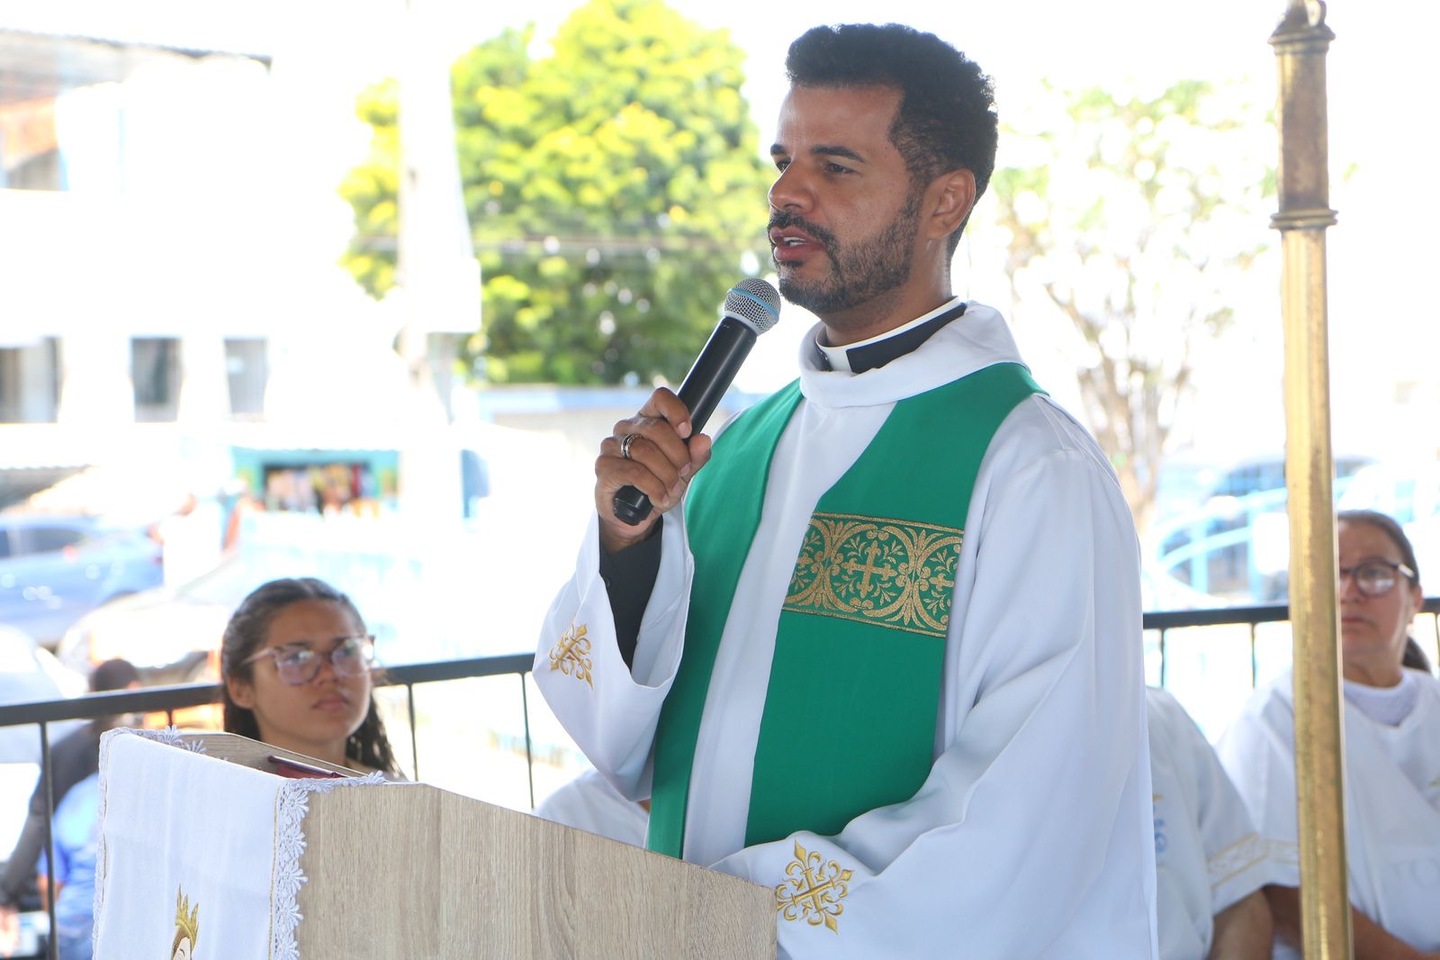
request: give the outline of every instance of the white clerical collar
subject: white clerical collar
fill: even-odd
[[[1414,673],[1402,668],[1400,683],[1390,687],[1374,687],[1347,680],[1343,681],[1344,698],[1362,711],[1372,721],[1389,726],[1397,726],[1407,718],[1418,702],[1420,691]]]
[[[870,339],[838,347],[828,346],[820,342],[824,328],[818,328],[814,343],[817,365],[822,369],[855,373],[861,373],[881,366],[915,349],[943,326],[964,313],[966,304],[957,297],[919,318]]]

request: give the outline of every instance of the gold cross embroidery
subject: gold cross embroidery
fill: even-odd
[[[825,862],[820,852],[808,852],[796,840],[795,847],[795,859],[786,868],[785,873],[790,879],[776,886],[777,911],[788,921],[803,919],[812,926],[823,924],[832,932],[838,933],[837,919],[843,912],[842,900],[848,895],[848,884],[854,872],[843,868],[835,861]]]
[[[588,655],[591,648],[586,625],[573,625],[565,631],[558,642],[551,650],[549,656],[550,670],[560,670],[565,676],[572,676],[585,682],[593,689],[592,674],[592,661]]]
[[[864,552],[864,556],[862,560],[850,559],[841,564],[842,568],[853,577],[857,573],[861,574],[861,581],[859,591],[860,597],[867,597],[871,592],[871,576],[876,574],[887,581],[895,575],[895,571],[892,567],[875,565],[875,560],[880,551],[878,544],[871,543]]]

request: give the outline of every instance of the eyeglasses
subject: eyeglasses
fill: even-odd
[[[310,682],[318,675],[322,661],[328,659],[336,675],[348,677],[360,675],[370,668],[374,659],[374,637],[362,635],[340,638],[328,653],[321,653],[304,646],[267,647],[258,651],[242,662],[248,664],[267,656],[272,657],[280,680],[287,685],[302,685]]]
[[[1343,584],[1345,577],[1351,577],[1360,593],[1369,597],[1378,597],[1387,594],[1396,585],[1397,573],[1411,580],[1415,577],[1414,571],[1405,564],[1376,559],[1366,561],[1354,567],[1338,569],[1338,584]]]

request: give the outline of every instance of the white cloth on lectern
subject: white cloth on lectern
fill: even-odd
[[[179,908],[197,910],[198,936],[192,945],[196,956],[263,957],[273,960],[296,960],[295,930],[300,918],[297,896],[305,879],[298,864],[304,848],[303,821],[311,791],[382,783],[378,776],[343,779],[288,779],[187,750],[178,736],[119,729],[102,736],[100,757],[101,815],[96,884],[95,957],[100,960],[171,956]]]
[[[1353,906],[1392,935],[1423,951],[1440,950],[1440,681],[1419,671],[1405,670],[1407,683],[1416,683],[1420,692],[1412,711],[1396,726],[1375,722],[1348,700],[1344,703],[1346,840],[1349,896]],[[1275,852],[1278,874],[1274,882],[1299,887],[1292,671],[1288,671],[1257,691],[1217,745],[1220,757],[1247,803],[1256,824]],[[1298,952],[1277,943],[1276,960],[1300,957]]]
[[[180,748],[122,731],[112,731],[103,738],[100,771],[102,798],[101,845],[97,873],[95,939],[97,960],[171,956],[178,906],[182,896],[189,910],[198,907],[199,936],[195,944],[204,956],[213,943],[231,957],[268,957],[270,953],[271,880],[275,857],[274,831],[278,778],[203,756],[183,756]],[[205,803],[179,802],[180,798],[205,797]]]

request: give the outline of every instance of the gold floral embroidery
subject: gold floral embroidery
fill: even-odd
[[[576,626],[572,624],[571,628],[563,633],[559,641],[552,649],[549,655],[550,669],[559,670],[565,675],[581,679],[593,688],[592,675],[592,662],[590,657],[591,643],[587,636],[587,628],[584,624]]]
[[[963,530],[872,518],[819,513],[812,517],[795,566],[785,603],[786,610],[858,621],[943,638],[946,633],[960,551],[963,541]]]
[[[843,912],[843,901],[848,894],[848,883],[853,875],[853,871],[843,868],[835,861],[825,862],[820,852],[808,852],[796,840],[795,847],[795,860],[788,865],[785,872],[790,879],[776,886],[777,911],[787,921],[804,920],[812,926],[823,924],[832,932],[838,933],[838,918]]]

